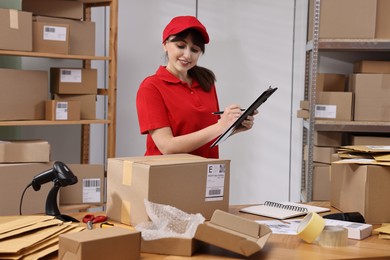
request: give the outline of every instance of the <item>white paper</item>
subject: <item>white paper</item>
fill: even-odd
[[[335,105],[316,105],[315,108],[315,117],[318,118],[328,118],[332,119],[336,118],[337,106]]]
[[[67,120],[68,118],[68,102],[57,102],[56,105],[55,113],[56,113],[55,119],[58,120]]]
[[[205,199],[206,201],[223,200],[224,194],[224,184],[225,180],[226,168],[225,164],[209,164],[207,168],[207,177],[206,190]]]
[[[81,69],[61,69],[60,72],[60,82],[65,83],[81,83],[82,81],[82,73]]]
[[[43,29],[43,38],[44,40],[61,41],[66,41],[66,35],[67,29],[66,27],[52,26],[44,26]]]
[[[83,179],[83,203],[98,203],[102,202],[100,201],[101,195],[100,197],[101,191],[100,190],[101,180],[98,178],[90,178],[86,179]]]

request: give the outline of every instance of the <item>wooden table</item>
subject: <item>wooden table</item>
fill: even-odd
[[[297,259],[301,260],[312,259],[376,259],[390,259],[390,240],[384,240],[378,239],[378,235],[373,235],[363,240],[355,240],[349,239],[348,246],[342,247],[330,248],[322,247],[316,244],[309,244],[300,239],[298,236],[288,235],[272,234],[262,250],[248,258],[245,258],[239,255],[211,245],[203,245],[191,258],[187,257],[176,256],[158,255],[142,253],[141,260],[157,260],[161,259],[168,260],[193,259],[286,259],[290,260]],[[244,206],[233,206],[229,209],[232,214],[236,214],[252,220],[264,220],[269,218],[248,214],[240,213],[239,209]],[[325,207],[330,207],[329,202],[315,202],[310,204]],[[75,217],[81,219],[85,212],[71,214]],[[331,212],[338,212],[333,208]],[[328,212],[322,214],[330,214]]]

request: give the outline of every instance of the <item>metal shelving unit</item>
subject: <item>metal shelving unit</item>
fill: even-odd
[[[358,132],[373,133],[383,133],[390,132],[390,122],[375,122],[347,121],[315,120],[316,88],[316,83],[319,66],[319,56],[320,52],[370,52],[390,52],[390,39],[319,39],[320,19],[320,4],[321,0],[313,0],[313,39],[307,42],[306,47],[305,84],[305,90],[304,99],[309,100],[310,106],[310,112],[309,119],[304,120],[303,127],[303,135],[302,154],[305,146],[307,146],[307,163],[302,162],[302,174],[301,201],[312,201],[313,193],[312,186],[313,178],[313,143],[314,131]]]

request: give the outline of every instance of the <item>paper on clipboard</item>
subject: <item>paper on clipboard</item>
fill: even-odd
[[[226,140],[241,124],[246,118],[248,116],[254,113],[254,111],[270,97],[277,89],[278,88],[272,88],[270,85],[269,88],[262,93],[241,115],[222,135],[220,135],[210,147],[212,148],[217,145]]]

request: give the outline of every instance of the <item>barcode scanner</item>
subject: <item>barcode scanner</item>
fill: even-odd
[[[345,221],[360,223],[365,223],[365,220],[363,216],[358,212],[350,212],[348,213],[336,213],[325,215],[324,214],[323,218],[328,219],[340,220]]]

